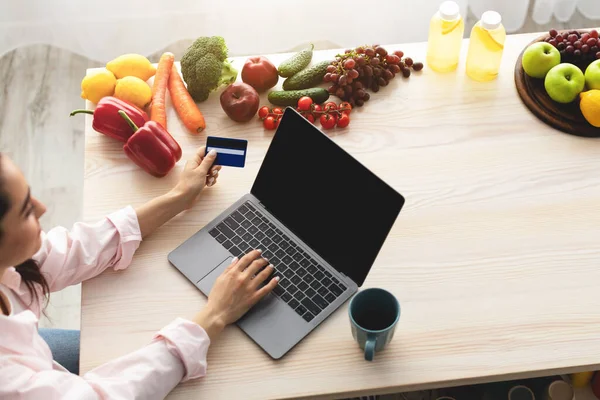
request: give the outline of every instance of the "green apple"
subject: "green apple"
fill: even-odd
[[[531,45],[525,51],[522,58],[522,65],[526,74],[534,78],[544,78],[550,69],[559,64],[561,60],[560,53],[554,46],[546,42],[539,42]]]
[[[561,103],[569,103],[575,100],[585,87],[585,78],[583,72],[575,65],[568,63],[562,63],[552,68],[546,75],[544,82],[544,86],[546,91],[552,100]]]
[[[589,90],[596,89],[600,89],[600,60],[596,60],[587,67],[585,71],[585,82]]]

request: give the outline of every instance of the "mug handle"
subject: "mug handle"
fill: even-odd
[[[376,343],[377,340],[375,335],[368,334],[366,342],[365,345],[365,352],[364,354],[365,360],[369,361],[373,361],[375,351]]]

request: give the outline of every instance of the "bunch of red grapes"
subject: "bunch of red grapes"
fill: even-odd
[[[600,47],[599,34],[595,29],[588,32],[580,32],[575,30],[559,32],[555,29],[551,29],[545,41],[557,48],[560,52],[562,61],[582,62],[600,59]]]
[[[386,86],[399,72],[407,79],[411,74],[411,70],[418,71],[423,70],[423,63],[415,62],[409,57],[404,58],[404,53],[399,51],[389,54],[386,49],[378,45],[364,46],[346,50],[344,54],[340,54],[327,68],[323,81],[333,83],[328,89],[329,93],[334,95],[354,106],[362,107],[370,98],[370,94],[366,91],[369,89],[377,93],[381,87]]]

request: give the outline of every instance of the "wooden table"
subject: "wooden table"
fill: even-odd
[[[351,334],[345,305],[280,361],[273,361],[236,327],[230,327],[210,351],[208,377],[178,386],[169,398],[252,399],[308,397],[339,398],[350,395],[384,393],[600,368],[600,141],[565,135],[539,122],[520,102],[513,83],[513,67],[519,53],[536,35],[508,36],[500,76],[489,84],[470,81],[463,72],[467,43],[463,45],[462,65],[456,73],[437,74],[427,69],[406,80],[399,77],[372,97],[365,107],[353,112],[350,128],[328,131],[329,136],[405,196],[407,202],[364,286],[381,286],[393,292],[401,302],[402,314],[393,344],[372,363],[365,362]],[[221,110],[217,93],[200,106],[208,123],[206,134],[250,139],[247,168],[224,170],[218,185],[207,192],[196,207],[173,220],[142,244],[129,270],[107,273],[83,284],[81,368],[83,372],[149,343],[153,333],[178,316],[191,316],[205,304],[205,297],[167,262],[167,254],[250,189],[273,134],[255,120],[242,125],[229,120]],[[165,179],[155,179],[142,172],[125,157],[118,143],[93,132],[89,116],[86,120],[84,219],[93,221],[126,204],[138,205],[168,190],[176,181],[184,161]],[[205,141],[205,135],[193,136],[186,134],[172,108],[168,113],[169,129],[182,146],[185,160]],[[425,60],[425,43],[387,46],[388,50],[401,49],[416,60]],[[315,60],[325,59],[336,51],[315,52]],[[276,65],[288,55],[273,55],[269,57]],[[234,62],[241,69],[242,57]]]

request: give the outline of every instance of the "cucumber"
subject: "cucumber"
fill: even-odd
[[[316,103],[320,104],[326,101],[329,97],[329,93],[326,89],[320,88],[310,88],[310,89],[283,91],[273,91],[268,94],[268,99],[270,103],[280,106],[296,106],[298,101],[301,97],[308,96]]]
[[[327,71],[327,67],[330,65],[331,61],[322,61],[301,71],[284,81],[282,86],[284,90],[297,90],[311,88],[317,86],[323,82],[323,78]]]
[[[283,77],[291,77],[305,68],[310,64],[312,58],[314,46],[313,44],[308,48],[303,50],[297,53],[288,59],[284,61],[279,65],[278,70],[279,75]]]

